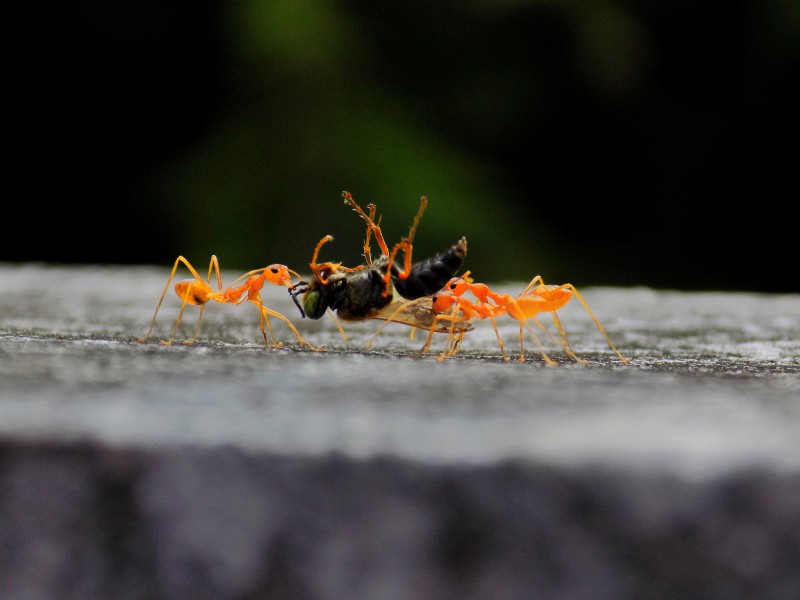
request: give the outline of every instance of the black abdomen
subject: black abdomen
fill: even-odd
[[[411,300],[436,293],[455,275],[462,264],[467,252],[467,239],[463,237],[458,242],[445,251],[436,256],[414,264],[408,277],[402,280],[397,276],[398,270],[393,264],[392,268],[392,281],[397,292],[405,298]]]

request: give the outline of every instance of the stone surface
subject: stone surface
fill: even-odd
[[[528,338],[525,362],[502,362],[491,324],[478,321],[459,354],[442,362],[417,354],[424,338],[409,339],[409,328],[392,323],[365,349],[380,322],[345,323],[347,342],[330,319],[302,320],[284,289],[264,288],[265,303],[289,317],[305,338],[328,349],[319,353],[301,349],[286,325],[270,320],[283,349],[265,350],[254,306],[209,305],[196,345],[136,343],[146,330],[169,271],[147,267],[0,265],[0,598],[666,598],[800,598],[800,591],[800,444],[800,296],[599,288],[580,290],[620,350],[633,361],[626,364],[617,359],[577,301],[559,312],[575,351],[590,363],[579,366],[542,335],[542,341],[559,366],[547,367]],[[180,304],[170,292],[159,314],[155,339],[168,337]],[[498,320],[507,349],[517,353],[518,327]],[[192,336],[197,311],[189,306],[183,336]],[[498,285],[509,293],[522,290],[523,282]]]

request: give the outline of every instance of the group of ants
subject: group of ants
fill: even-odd
[[[541,276],[535,276],[520,294],[513,296],[492,290],[487,284],[474,281],[469,271],[456,275],[466,255],[467,243],[464,237],[448,249],[431,258],[412,264],[412,244],[417,227],[427,205],[427,199],[422,196],[419,209],[408,234],[390,249],[384,239],[374,204],[368,204],[365,212],[346,190],[342,195],[345,201],[366,223],[364,246],[365,264],[350,268],[334,262],[317,262],[321,248],[334,237],[325,235],[316,246],[310,264],[312,276],[308,282],[295,271],[282,264],[274,264],[245,273],[223,289],[218,258],[212,255],[205,280],[183,255],[177,258],[159,299],[147,333],[137,341],[144,342],[151,336],[160,307],[181,264],[188,269],[193,277],[177,282],[173,288],[182,303],[170,338],[160,343],[168,345],[174,342],[186,305],[197,305],[200,309],[194,336],[182,343],[191,345],[198,337],[205,307],[208,303],[241,304],[246,300],[259,308],[261,334],[267,348],[283,347],[274,337],[268,317],[275,317],[286,324],[302,346],[313,351],[325,350],[306,341],[286,316],[264,305],[260,294],[265,283],[286,287],[303,318],[318,319],[329,313],[346,340],[346,335],[337,318],[349,321],[379,319],[385,321],[367,343],[367,348],[388,323],[404,323],[415,329],[428,330],[428,337],[419,354],[429,353],[434,332],[446,333],[448,341],[444,350],[436,356],[440,361],[456,354],[466,334],[473,329],[475,320],[489,320],[493,326],[503,361],[511,360],[505,350],[496,322],[500,317],[509,317],[519,322],[519,361],[525,361],[524,338],[526,332],[530,335],[547,365],[555,366],[556,362],[546,353],[533,326],[559,344],[567,355],[578,363],[587,364],[573,350],[557,312],[574,297],[578,299],[619,359],[629,362],[617,349],[576,288],[572,284],[546,285]],[[558,333],[557,339],[536,317],[542,313],[550,313]],[[371,251],[373,237],[382,254],[373,261]],[[216,278],[217,288],[212,287],[212,275]],[[395,292],[404,299],[395,299]]]

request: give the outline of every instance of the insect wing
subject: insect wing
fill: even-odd
[[[382,308],[373,311],[368,318],[395,322],[422,329],[430,330],[434,323],[434,314],[432,308],[432,300],[427,297],[410,302],[406,301],[395,301]],[[434,331],[442,333],[459,333],[473,330],[475,326],[463,319],[453,320],[439,320]]]

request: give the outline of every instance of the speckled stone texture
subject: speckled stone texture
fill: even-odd
[[[630,364],[618,360],[584,310],[573,302],[559,313],[573,346],[589,364],[579,365],[543,334],[539,337],[558,366],[547,367],[529,337],[525,361],[502,362],[491,325],[478,321],[457,355],[441,362],[419,354],[423,336],[408,339],[409,328],[393,323],[365,350],[378,322],[347,323],[345,341],[331,319],[302,320],[284,288],[263,291],[268,306],[290,317],[304,337],[327,350],[305,351],[282,322],[271,320],[282,349],[265,350],[254,306],[209,305],[197,344],[164,346],[180,306],[171,294],[164,302],[152,341],[137,343],[147,329],[168,271],[147,267],[0,265],[0,600],[137,599],[467,600],[476,599],[759,599],[794,600],[800,593],[800,296],[601,288],[581,292]],[[497,322],[508,349],[516,359],[518,326],[512,320]],[[192,336],[197,312],[187,313],[180,337]],[[525,284],[498,284],[511,294]]]

